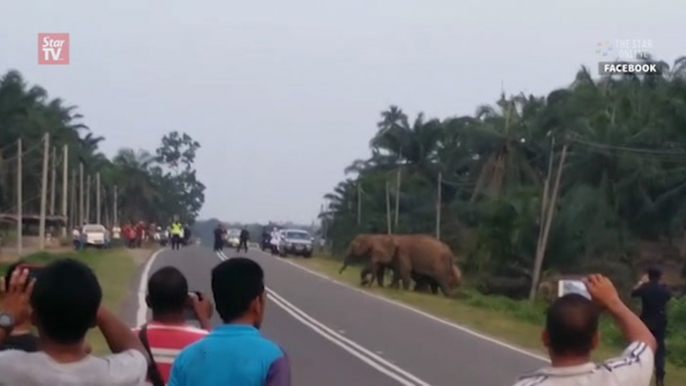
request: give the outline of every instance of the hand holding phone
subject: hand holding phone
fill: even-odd
[[[189,305],[191,310],[193,310],[195,317],[200,320],[208,320],[211,318],[213,311],[213,305],[209,298],[199,291],[193,291],[189,293]]]

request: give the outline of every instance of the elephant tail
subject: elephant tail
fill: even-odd
[[[343,266],[340,268],[339,273],[339,274],[343,274],[341,273],[347,268],[348,264],[348,262],[346,261],[344,261]]]

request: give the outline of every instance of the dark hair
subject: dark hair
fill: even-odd
[[[648,276],[650,281],[657,281],[661,279],[662,273],[660,269],[656,267],[652,267],[647,270]]]
[[[598,329],[599,319],[600,314],[599,310],[592,301],[581,295],[577,294],[569,294],[557,299],[547,310],[546,323],[546,328],[549,338],[549,349],[556,354],[587,355],[592,349],[592,341]]]
[[[101,288],[95,275],[88,266],[74,259],[63,259],[52,262],[42,269],[40,279],[36,281],[30,302],[42,334],[55,342],[63,344],[73,344],[82,340],[88,330],[95,325],[97,312],[101,302],[102,296]]]
[[[211,284],[217,311],[225,323],[228,323],[243,315],[248,311],[250,304],[253,300],[264,292],[264,274],[262,268],[255,262],[247,258],[239,257],[235,257],[222,262],[215,267],[212,271],[212,275]]]
[[[149,278],[147,286],[148,296],[148,304],[154,313],[162,314],[166,314],[183,311],[185,307],[188,297],[188,286],[187,281],[183,274],[176,268],[170,266],[166,266],[158,270]]]

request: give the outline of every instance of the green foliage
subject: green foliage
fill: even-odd
[[[45,90],[38,86],[29,86],[17,71],[11,71],[0,78],[0,211],[14,212],[16,208],[16,175],[17,139],[22,138],[24,155],[23,187],[24,213],[38,213],[42,164],[41,139],[45,133],[50,133],[50,144],[58,149],[58,156],[64,144],[69,147],[69,164],[72,170],[77,169],[79,162],[83,162],[85,174],[90,175],[100,171],[102,185],[108,188],[104,190],[102,198],[104,208],[112,208],[114,197],[111,187],[118,186],[118,206],[122,220],[167,222],[176,214],[185,222],[193,222],[204,202],[204,185],[197,180],[193,164],[200,145],[187,134],[174,131],[163,137],[153,156],[145,150],[122,149],[110,160],[98,150],[98,146],[105,139],[94,134],[81,121],[82,115],[76,112],[77,106],[65,106],[62,99],[49,99]],[[62,183],[59,177],[58,186]]]
[[[543,261],[543,286],[548,285],[560,275],[599,272],[609,276],[623,294],[627,294],[646,265],[662,265],[668,285],[680,289],[686,272],[686,84],[686,57],[682,57],[660,77],[623,76],[593,79],[586,68],[580,69],[570,86],[550,92],[547,96],[501,95],[494,106],[481,106],[474,115],[427,120],[421,113],[413,122],[395,105],[382,113],[377,132],[370,141],[371,157],[355,161],[345,170],[350,176],[325,197],[328,203],[320,218],[335,252],[340,252],[358,232],[386,233],[390,221],[393,233],[435,233],[437,198],[440,191],[440,238],[452,247],[468,281],[479,291],[469,301],[487,307],[496,307],[527,320],[542,322],[542,310],[513,300],[527,295],[531,285],[534,259],[545,225],[542,209],[546,183],[549,203],[563,148],[567,150]],[[671,361],[686,357],[686,305],[679,299],[670,314],[672,333],[669,338]],[[608,323],[602,324],[606,342],[614,343],[620,336]],[[399,199],[399,222],[395,224],[395,206]],[[485,298],[483,294],[504,295],[510,298]],[[398,173],[401,177],[400,189],[396,189]],[[363,212],[358,221],[358,202]]]

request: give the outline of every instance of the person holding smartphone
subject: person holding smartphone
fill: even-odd
[[[134,329],[148,351],[152,359],[151,366],[148,370],[148,380],[155,386],[163,386],[168,382],[171,366],[179,352],[187,346],[206,336],[212,328],[211,321],[213,306],[209,298],[200,292],[190,293],[187,281],[184,275],[176,267],[166,266],[157,271],[148,279],[146,302],[152,313],[152,320],[144,325]],[[189,325],[186,319],[186,312],[188,308],[192,309],[201,327],[197,328]]]
[[[542,341],[548,352],[552,365],[520,377],[515,386],[572,386],[577,385],[600,386],[649,386],[653,371],[653,359],[657,346],[656,340],[645,325],[621,300],[616,289],[610,280],[602,275],[594,274],[583,279],[591,299],[577,293],[564,295],[551,304],[547,311],[545,328],[542,333]],[[600,339],[598,330],[600,311],[606,311],[612,318],[628,344],[621,356],[598,364],[591,362],[591,353],[598,346]]]
[[[664,385],[665,370],[665,338],[667,326],[667,317],[666,308],[667,304],[672,297],[672,294],[668,287],[661,282],[662,272],[656,268],[650,268],[633,289],[631,296],[636,298],[640,298],[642,302],[641,319],[649,329],[657,341],[657,348],[654,361],[655,369],[656,385],[660,386]]]
[[[27,385],[42,386],[63,385],[140,386],[144,385],[149,358],[141,342],[121,320],[101,306],[102,292],[96,276],[85,264],[73,259],[59,259],[42,268],[38,279],[31,278],[28,268],[18,267],[12,274],[8,286],[3,282],[0,288],[3,292],[0,307],[0,344],[9,336],[15,328],[25,324],[29,314],[38,331],[40,352],[26,352],[18,350],[8,350],[0,352],[0,385]],[[91,356],[85,343],[86,332],[95,326],[99,328],[113,354],[103,357]]]
[[[20,324],[16,324],[9,335],[4,340],[0,345],[0,351],[11,349],[24,351],[27,352],[34,352],[38,351],[38,338],[32,331],[32,324],[30,318],[30,307],[28,307],[23,310],[26,314],[21,316],[19,319],[24,321]],[[22,261],[18,261],[9,266],[5,275],[5,291],[9,291],[10,280],[15,270],[25,267],[25,263]]]

